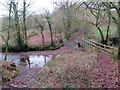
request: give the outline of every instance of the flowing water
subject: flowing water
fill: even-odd
[[[52,55],[27,55],[29,56],[30,64],[31,69],[32,68],[37,67],[38,68],[42,68],[50,59],[51,61]],[[27,61],[21,64],[20,60],[23,56],[24,55],[16,54],[8,54],[7,59],[7,61],[13,62],[17,65],[25,66],[29,66],[27,60],[25,60]],[[4,58],[4,54],[2,53],[0,53],[0,60],[3,60]]]

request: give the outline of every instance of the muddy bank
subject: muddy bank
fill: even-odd
[[[20,62],[19,58],[22,57],[17,54],[16,56],[15,54],[12,56],[9,54],[8,57],[9,60],[8,61],[12,60],[13,59],[15,59],[15,57],[17,57],[17,59],[12,61],[12,62],[16,63],[16,64],[21,71],[17,76],[10,81],[9,81],[2,86],[4,88],[29,88],[33,82],[36,77],[38,73],[39,72],[40,72],[48,61],[53,59],[55,57],[51,55],[44,56],[42,55],[31,55],[29,56],[30,62],[31,63],[30,66],[30,68],[28,64],[29,63],[27,63],[23,65],[18,64],[20,63]],[[11,57],[13,58],[11,59],[10,57]]]
[[[3,88],[26,88],[30,87],[33,82],[34,78],[36,77],[38,73],[41,69],[42,68],[24,68],[24,70],[20,73],[19,74],[19,75],[10,81],[6,83],[6,84],[1,87]]]

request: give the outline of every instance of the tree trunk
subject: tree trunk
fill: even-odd
[[[66,21],[67,19],[66,23],[67,21],[66,25],[67,24],[66,28],[67,36],[66,34],[66,38],[68,41],[71,37],[71,20],[72,18],[68,7],[67,10],[66,19],[67,17]]]
[[[8,47],[8,45],[7,45],[5,50],[5,54],[4,61],[8,60],[7,59]]]
[[[107,26],[107,35],[106,36],[105,44],[107,45],[108,42],[108,38],[109,38],[110,24],[111,23],[111,17],[108,15],[109,18],[108,26]],[[109,14],[109,13],[108,13]]]
[[[106,44],[107,46],[109,35],[110,24],[107,28],[107,33],[105,42],[105,46]]]
[[[60,33],[60,39],[59,43],[63,43],[63,41],[62,32],[60,30],[59,35]]]
[[[19,47],[21,43],[21,38],[19,25],[19,21],[18,12],[16,10],[15,15],[15,25],[17,32],[16,31],[17,37],[17,43]]]
[[[48,19],[48,23],[50,31],[51,42],[51,46],[55,45],[54,44],[53,39],[52,28],[49,20]]]
[[[18,50],[22,50],[23,48],[23,43],[20,32],[19,19],[18,13],[17,6],[14,1],[13,3],[13,8],[15,15],[15,22],[16,36],[16,45]]]
[[[23,5],[23,25],[24,29],[23,27],[24,31],[24,39],[25,41],[24,40],[25,47],[26,49],[27,45],[27,37],[26,24],[26,4],[25,0],[24,0]]]
[[[100,27],[97,26],[98,29],[100,33],[101,37],[101,43],[104,44],[105,44],[104,36],[100,28]]]
[[[45,46],[44,35],[43,28],[40,29],[42,29],[41,32],[42,40],[43,46]]]
[[[6,47],[4,60],[6,61],[7,59],[8,47],[9,47],[8,44],[10,37],[10,31],[9,31],[11,28],[11,12],[12,6],[12,2],[10,2],[9,13],[9,26],[7,34]]]
[[[118,3],[119,6],[118,11],[119,9],[118,16],[118,59],[120,59],[120,0]]]

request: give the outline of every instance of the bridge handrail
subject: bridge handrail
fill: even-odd
[[[110,46],[99,43],[86,38],[83,38],[93,43],[102,47],[104,47],[110,49],[117,49],[114,47]]]
[[[94,47],[107,52],[110,53],[114,53],[114,50],[117,50],[117,48],[105,45],[98,43],[94,41],[88,40],[90,39],[84,38],[83,37],[79,39],[81,39],[81,40],[93,46]]]

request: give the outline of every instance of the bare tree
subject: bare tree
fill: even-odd
[[[23,0],[23,23],[24,35],[25,42],[23,43],[25,43],[25,47],[27,47],[27,36],[26,23],[26,0]]]
[[[14,15],[15,21],[14,19],[15,23],[16,35],[16,45],[18,49],[18,50],[22,50],[24,46],[24,42],[21,35],[20,25],[19,20],[19,16],[18,11],[19,13],[18,8],[18,1],[17,3],[13,2],[11,3],[13,3],[13,7]]]
[[[62,13],[60,9],[58,9],[54,11],[52,15],[53,18],[54,16],[53,20],[54,26],[56,33],[55,35],[58,39],[60,43],[63,43],[63,39],[64,25],[62,19],[63,14]]]
[[[118,59],[120,59],[120,0],[117,2],[103,2],[104,5],[111,10],[111,9],[115,9],[117,13],[117,16],[113,16],[111,12],[110,15],[114,23],[117,25],[118,29]]]
[[[118,11],[117,9],[118,15],[118,40],[119,44],[118,49],[118,59],[120,59],[120,0],[118,3]]]
[[[72,34],[73,34],[72,31],[72,24],[75,23],[73,19],[76,15],[74,14],[78,13],[79,7],[83,4],[78,1],[76,1],[72,0],[74,1],[67,0],[63,0],[65,1],[57,2],[53,2],[55,3],[57,7],[61,9],[64,16],[62,17],[62,21],[64,22],[62,22],[64,26],[65,32],[65,37],[67,40],[70,39]]]
[[[50,31],[51,42],[51,46],[55,45],[54,44],[53,38],[52,25],[51,20],[52,22],[49,11],[46,10],[45,17],[47,21]]]
[[[23,0],[23,13],[22,11],[23,19],[23,30],[24,34],[23,32],[24,36],[24,48],[25,48],[29,47],[27,45],[28,41],[27,43],[27,29],[26,26],[27,28],[26,23],[27,19],[26,21],[28,7],[32,6],[31,5],[31,2],[32,0],[28,3],[27,4],[26,0]]]
[[[103,44],[107,44],[109,36],[110,27],[111,23],[110,10],[109,8],[104,8],[103,4],[101,3],[103,2],[85,2],[84,4],[90,12],[94,18],[95,20],[94,21],[92,20],[89,21],[89,23],[96,27],[98,30],[100,34],[101,38],[101,43]],[[101,27],[103,26],[101,20],[101,19],[108,24],[105,26],[107,27],[106,30],[106,35],[104,35],[102,30]]]
[[[7,33],[7,37],[6,41],[3,35],[3,38],[6,44],[6,47],[4,60],[7,60],[7,54],[9,45],[8,44],[10,37],[10,30],[8,29],[11,29],[11,18],[12,6],[12,2],[10,2],[9,5],[9,24]]]
[[[31,1],[29,3],[26,3],[26,0],[23,0],[23,5],[22,8],[20,7],[20,2],[19,1],[16,2],[15,0],[12,0],[10,1],[11,2],[10,5],[11,5],[11,9],[9,11],[11,13],[9,14],[9,22],[11,24],[11,26],[9,25],[7,30],[9,34],[11,32],[12,34],[11,35],[13,35],[14,34],[14,38],[13,39],[14,39],[14,43],[15,43],[16,48],[19,51],[19,50],[22,51],[25,50],[29,47],[27,47],[27,39],[29,38],[27,37],[27,29],[26,29],[26,17],[27,17],[27,11],[29,6],[31,5]],[[7,39],[5,40],[5,37],[4,40],[5,42],[7,42]],[[9,37],[9,39],[11,39],[12,40],[12,38]],[[11,36],[11,37],[13,37],[13,36]],[[13,30],[14,30],[14,33]],[[7,50],[7,47],[6,50]],[[5,6],[6,7],[6,5]],[[10,30],[12,30],[10,31]],[[10,36],[10,34],[9,35]],[[11,11],[11,12],[10,11]],[[12,18],[12,19],[11,18]],[[12,32],[11,32],[12,31]]]
[[[43,46],[45,46],[44,35],[44,24],[45,24],[43,15],[40,16],[42,17],[39,21],[38,17],[35,18],[36,24],[36,26],[39,30],[40,28],[40,32],[42,37]]]

